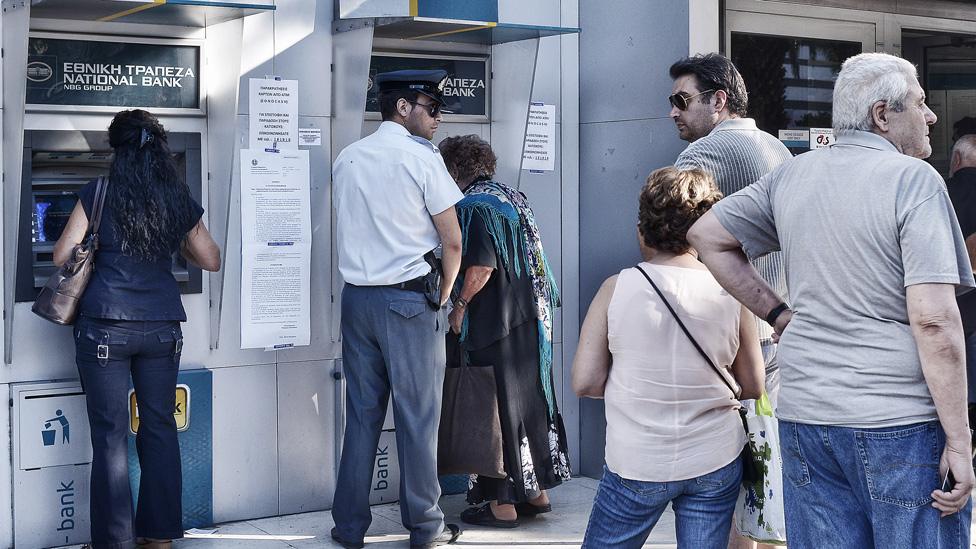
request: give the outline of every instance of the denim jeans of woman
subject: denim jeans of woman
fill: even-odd
[[[93,452],[90,497],[92,543],[95,549],[119,549],[131,547],[137,537],[172,539],[182,537],[181,476],[180,453],[174,416],[176,379],[178,375],[182,335],[177,321],[119,321],[80,317],[75,323],[76,361],[86,396]],[[141,472],[138,502],[134,515],[128,474],[127,439],[129,428],[128,394],[130,375],[138,403],[139,425],[136,442]]]
[[[735,459],[729,464],[713,472],[691,479],[668,482],[650,482],[624,479],[604,466],[604,473],[597,491],[582,547],[592,549],[637,549],[641,547],[669,504],[674,510],[678,549],[725,549],[728,543],[734,508],[738,496],[742,473],[740,459]]]

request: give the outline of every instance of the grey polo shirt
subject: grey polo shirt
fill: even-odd
[[[976,286],[963,239],[944,184],[936,170],[923,161],[900,154],[889,141],[871,132],[841,132],[834,147],[807,152],[785,163],[753,185],[720,201],[712,208],[722,225],[740,241],[751,259],[781,248],[795,316],[778,345],[782,384],[777,413],[781,419],[803,423],[872,428],[903,425],[937,419],[935,406],[923,377],[919,355],[908,320],[905,287],[918,283],[954,283],[960,292]]]
[[[680,169],[698,168],[710,173],[715,179],[718,187],[726,197],[750,185],[793,156],[782,142],[768,133],[759,129],[752,118],[735,118],[721,122],[707,135],[691,143],[677,158],[675,166]],[[785,280],[785,270],[780,252],[773,252],[753,261],[753,265],[762,277],[782,299],[788,300],[788,292]],[[758,332],[762,341],[768,341],[773,331],[762,319],[757,319]]]

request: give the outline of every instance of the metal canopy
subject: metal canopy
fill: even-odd
[[[387,38],[411,40],[424,40],[494,45],[536,38],[580,32],[580,28],[472,21],[418,17],[406,18],[378,18],[375,22],[374,37],[379,38]],[[338,31],[344,30],[341,26],[337,26]]]
[[[130,23],[192,27],[204,27],[255,14],[275,10],[274,5],[256,1],[251,3],[196,0],[32,0],[30,16],[38,18]]]

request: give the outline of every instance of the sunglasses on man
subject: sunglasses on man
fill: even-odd
[[[442,104],[437,102],[429,104],[422,103],[405,99],[405,101],[414,105],[419,106],[426,112],[428,113],[431,118],[436,118],[439,114],[444,113],[448,113],[448,111],[442,109]]]
[[[690,96],[684,92],[680,92],[669,96],[669,101],[672,106],[684,112],[688,108],[690,100],[696,97],[709,93],[717,91],[716,89],[709,89]]]

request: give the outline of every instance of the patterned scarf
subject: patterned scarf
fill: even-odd
[[[511,268],[517,276],[521,276],[523,265],[531,278],[539,337],[540,379],[546,399],[550,421],[555,418],[556,408],[551,379],[552,369],[553,316],[555,308],[560,305],[558,289],[541,242],[541,237],[531,207],[522,193],[501,183],[487,180],[475,182],[465,190],[465,198],[456,205],[457,213],[463,236],[463,250],[466,252],[470,221],[475,210],[484,219],[498,258],[506,268]],[[466,339],[467,323],[466,317],[461,335],[462,342]],[[514,257],[509,257],[509,249],[515,250]]]

